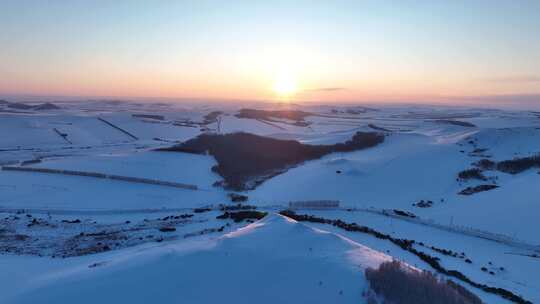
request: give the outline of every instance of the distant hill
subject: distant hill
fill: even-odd
[[[19,110],[39,110],[37,111],[46,110],[56,110],[61,109],[60,107],[52,103],[48,102],[42,103],[43,104],[31,105],[27,104],[18,102],[11,102],[3,100],[0,100],[0,105],[5,105],[9,108]]]
[[[7,107],[12,109],[25,110],[29,110],[33,108],[33,106],[21,103],[15,102],[8,102]]]
[[[62,109],[56,105],[52,103],[47,102],[33,107],[34,110],[55,110]]]

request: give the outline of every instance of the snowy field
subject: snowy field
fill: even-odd
[[[539,167],[512,174],[492,168],[483,170],[481,178],[457,178],[461,171],[474,168],[480,159],[496,162],[533,156],[540,152],[540,113],[532,111],[433,106],[306,106],[158,104],[114,101],[54,102],[58,108],[15,111],[0,103],[0,165],[7,167],[25,168],[29,171],[0,170],[0,253],[0,303],[88,303],[109,302],[144,303],[154,302],[215,303],[232,297],[236,303],[363,303],[368,285],[363,270],[394,258],[420,269],[435,271],[427,263],[387,241],[324,224],[297,222],[276,214],[294,201],[339,200],[339,210],[300,210],[296,212],[361,224],[393,236],[424,243],[415,247],[439,258],[444,267],[458,270],[477,283],[503,288],[533,303],[540,303],[540,187]],[[236,193],[248,196],[247,203],[269,215],[253,223],[216,219],[224,205],[232,205],[228,190],[215,185],[223,178],[211,169],[218,164],[211,155],[156,151],[208,133],[246,132],[278,139],[293,139],[305,144],[329,145],[348,141],[357,131],[385,133],[384,143],[368,149],[345,153],[334,153],[300,164],[263,182],[256,189]],[[93,177],[36,172],[32,169],[53,169],[112,175],[194,185],[197,189],[184,189],[161,185]],[[52,258],[53,252],[74,253],[81,248],[56,246],[70,243],[75,235],[114,230],[121,234],[117,241],[84,238],[77,246],[92,245],[101,250]],[[241,108],[256,108],[270,110],[298,110],[310,113],[304,118],[241,118],[236,115]],[[511,303],[505,299],[456,280],[488,303]],[[472,263],[434,251],[430,246],[465,253]],[[494,188],[463,195],[462,190],[488,184]],[[161,231],[165,222],[176,227],[173,233]],[[210,207],[211,211],[194,213],[193,208]],[[195,214],[189,218],[175,218],[182,214]]]

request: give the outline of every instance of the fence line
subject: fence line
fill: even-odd
[[[67,138],[67,134],[60,132],[57,128],[53,128],[53,131],[65,141],[70,144],[74,144]]]
[[[290,209],[337,209],[339,206],[340,202],[337,200],[307,200],[303,201],[291,201],[288,205]]]
[[[139,138],[129,132],[121,128],[106,120],[100,117],[97,118],[97,119],[114,128],[127,135],[135,140],[139,140],[137,139]]]
[[[195,208],[153,208],[131,209],[62,209],[43,207],[18,208],[12,207],[4,207],[0,206],[0,213],[16,213],[23,214],[27,213],[34,214],[57,215],[113,215],[136,214],[166,213],[181,212],[188,212],[193,210]]]
[[[376,214],[390,217],[414,223],[436,228],[438,229],[484,239],[512,246],[540,252],[540,245],[534,245],[510,236],[498,233],[495,233],[470,227],[454,225],[446,225],[437,223],[433,220],[422,219],[417,217],[413,218],[396,214],[391,210],[371,208],[355,208],[351,209],[354,210]]]
[[[101,173],[69,170],[54,169],[44,168],[24,167],[10,166],[2,166],[2,170],[9,171],[14,171],[33,172],[55,174],[64,175],[81,176],[115,180],[137,183],[149,184],[165,186],[185,189],[192,190],[199,190],[197,186],[195,185],[152,179],[117,175],[113,175]]]

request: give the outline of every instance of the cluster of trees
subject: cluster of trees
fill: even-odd
[[[417,271],[403,265],[398,261],[393,261],[389,262],[383,262],[377,269],[371,268],[366,268],[365,273],[366,277],[375,293],[391,303],[414,304],[430,304],[435,302],[441,304],[482,304],[481,299],[463,287],[450,280],[442,280],[429,271]]]
[[[308,160],[317,159],[332,152],[349,152],[374,146],[384,141],[384,135],[376,132],[358,132],[348,141],[331,145],[306,145],[294,140],[282,140],[240,132],[228,134],[203,134],[174,147],[161,149],[161,151],[172,151],[202,154],[208,153],[214,157],[219,164],[211,169],[224,178],[226,188],[238,191],[254,188],[256,186],[249,182],[255,179],[264,179],[283,172],[288,168]]]
[[[256,119],[270,121],[277,121],[274,119],[286,119],[294,121],[296,125],[304,126],[309,125],[304,119],[309,116],[313,116],[314,114],[307,112],[296,110],[279,110],[275,111],[252,109],[242,109],[235,116],[239,118],[243,118]]]
[[[453,120],[439,119],[441,120],[435,120],[435,122],[448,124],[465,127],[476,127],[476,125],[472,124],[473,123],[463,121]]]
[[[201,213],[208,212],[212,210],[211,208],[194,208],[193,211],[195,213]]]
[[[495,170],[510,174],[517,174],[532,168],[540,168],[540,154],[531,156],[496,162],[486,159],[482,159],[474,163],[475,168],[467,169],[458,173],[458,180],[464,181],[472,179],[487,181],[488,179],[483,173],[484,170]],[[468,187],[457,194],[466,195],[471,195],[475,193],[491,190],[497,188],[497,185],[484,184],[473,187]]]
[[[219,209],[221,211],[233,211],[250,210],[254,210],[258,208],[254,205],[244,204],[239,203],[235,205],[230,205],[220,204]]]
[[[267,215],[267,212],[255,211],[256,210],[251,210],[249,211],[227,212],[217,216],[216,219],[231,219],[235,221],[236,222],[240,222],[244,220],[254,219],[255,220],[259,220],[263,218]]]
[[[472,164],[478,168],[468,169],[460,172],[457,176],[461,179],[467,179],[472,178],[481,179],[485,179],[482,173],[482,170],[496,170],[507,173],[512,174],[517,174],[529,169],[534,168],[540,168],[540,154],[536,155],[497,162],[492,161],[488,159],[482,159]]]
[[[496,166],[497,170],[507,173],[514,174],[520,173],[526,170],[533,168],[540,168],[540,155],[533,156],[520,158],[515,158],[511,160],[507,160],[498,162]]]

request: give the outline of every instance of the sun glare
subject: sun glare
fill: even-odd
[[[279,98],[283,99],[287,99],[293,96],[297,91],[297,85],[295,80],[294,77],[288,76],[279,76],[275,81],[273,86],[273,90]]]

